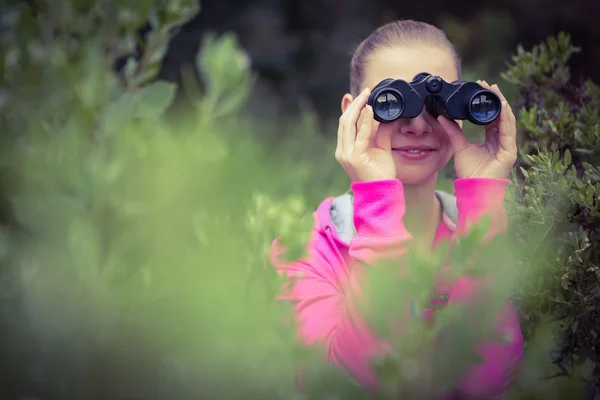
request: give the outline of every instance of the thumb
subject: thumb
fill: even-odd
[[[391,144],[392,130],[388,129],[386,130],[378,130],[375,140],[376,144],[376,146],[382,149],[387,151],[391,151]]]
[[[437,119],[442,126],[446,132],[449,138],[453,154],[456,154],[464,149],[468,145],[468,141],[461,128],[455,121],[448,118],[440,115]]]

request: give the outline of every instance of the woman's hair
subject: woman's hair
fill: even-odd
[[[352,58],[350,66],[350,90],[353,97],[359,94],[364,77],[364,69],[369,57],[374,51],[383,47],[393,47],[397,46],[412,47],[427,45],[443,49],[448,50],[454,59],[459,80],[461,76],[461,62],[452,43],[448,39],[445,33],[435,26],[422,22],[410,20],[400,20],[386,24],[380,27],[372,33],[357,47]]]

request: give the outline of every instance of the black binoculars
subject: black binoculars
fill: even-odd
[[[373,108],[375,120],[385,123],[394,121],[399,118],[414,118],[421,114],[424,105],[429,113],[435,117],[441,115],[454,120],[467,120],[477,125],[485,125],[494,121],[499,115],[501,111],[501,102],[498,96],[490,90],[484,88],[475,82],[457,81],[449,83],[438,77],[425,72],[416,75],[411,83],[403,80],[385,79],[374,88],[369,96],[368,103]]]

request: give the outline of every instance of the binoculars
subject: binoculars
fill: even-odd
[[[435,117],[441,115],[454,120],[468,120],[475,125],[485,125],[491,123],[499,116],[501,109],[501,102],[498,96],[490,90],[484,88],[475,82],[457,81],[449,83],[439,77],[423,72],[415,76],[412,82],[407,82],[403,80],[386,79],[379,83],[371,92],[368,101],[374,112],[374,119],[383,123],[391,122],[401,118],[414,118],[421,114],[424,105],[429,113]]]

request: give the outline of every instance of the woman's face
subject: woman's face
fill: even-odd
[[[390,123],[379,123],[375,121],[373,128],[379,133],[388,130],[392,130],[391,141],[393,155],[396,162],[396,175],[404,184],[411,185],[420,184],[437,179],[437,174],[450,160],[452,153],[448,136],[445,131],[436,119],[428,113],[424,107],[422,112],[418,117],[410,119],[402,118]],[[401,47],[379,49],[372,53],[365,66],[363,88],[368,87],[372,89],[385,78],[402,79],[409,82],[419,73],[424,72],[439,76],[447,82],[451,82],[458,79],[454,59],[449,51],[435,47],[407,48]],[[426,147],[434,150],[421,155],[412,154],[407,151],[407,146]],[[348,106],[351,96],[343,101],[342,109]]]

